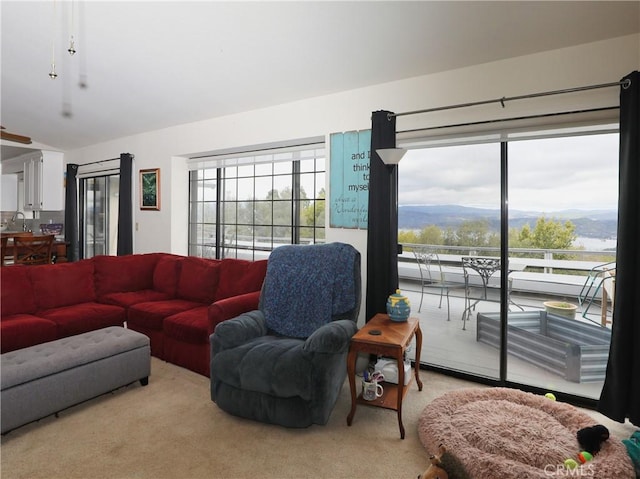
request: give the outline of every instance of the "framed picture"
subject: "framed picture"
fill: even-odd
[[[146,169],[140,170],[140,210],[153,210],[160,211],[160,171],[159,167],[154,169]]]

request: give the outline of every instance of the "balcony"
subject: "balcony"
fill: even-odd
[[[553,250],[528,250],[514,249],[509,251],[509,264],[518,263],[518,269],[509,273],[509,353],[507,357],[507,380],[594,399],[599,397],[603,382],[602,363],[608,356],[608,341],[601,338],[608,337],[612,320],[612,300],[609,287],[598,284],[587,293],[592,296],[585,298],[585,283],[594,269],[600,265],[615,260],[615,251]],[[411,248],[424,245],[405,245],[398,262],[400,287],[412,304],[412,316],[419,318],[424,337],[421,358],[424,363],[489,378],[497,379],[499,375],[499,350],[495,341],[480,340],[486,337],[486,318],[499,318],[500,306],[500,272],[491,276],[486,300],[478,301],[465,324],[462,319],[466,307],[464,281],[461,257],[466,256],[500,256],[497,248],[476,249],[456,247],[436,246],[439,256],[445,282],[455,286],[449,289],[450,312],[448,321],[446,300],[440,303],[440,288],[428,288],[423,296],[422,308],[418,311],[421,297],[420,272]],[[568,328],[565,340],[559,342],[569,344],[567,351],[578,351],[578,359],[585,357],[586,365],[580,374],[575,373],[575,359],[571,353],[560,352],[555,364],[546,345],[531,343],[524,346],[517,344],[516,334],[530,334],[517,331],[518,326],[525,323],[546,310],[543,303],[550,300],[569,302],[579,307],[574,318],[562,326]],[[580,356],[580,345],[571,345],[577,334],[589,344],[598,343],[597,353],[585,346],[583,351],[591,351]],[[478,331],[478,313],[485,321],[485,331]],[[573,372],[569,374],[558,364],[572,363]],[[469,277],[476,287],[481,286],[480,278]],[[532,353],[527,356],[523,348]]]

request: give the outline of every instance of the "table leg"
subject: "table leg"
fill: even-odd
[[[400,431],[401,439],[405,439],[405,431],[402,420],[402,405],[404,393],[404,364],[403,355],[401,351],[400,351],[397,357],[398,378],[397,405],[397,410],[398,422]]]
[[[349,414],[347,418],[347,422],[348,426],[351,426],[353,418],[355,414],[357,402],[356,401],[357,396],[356,392],[355,373],[355,369],[357,357],[357,352],[350,349],[348,354],[347,361],[347,369],[350,386],[351,398],[351,409]]]
[[[478,303],[484,298],[486,301],[487,293],[487,283],[484,277],[481,274],[480,277],[482,282],[483,294],[483,298],[473,299],[473,305],[472,303],[472,299],[470,296],[470,287],[468,283],[468,278],[465,279],[465,308],[462,315],[463,325],[463,330],[466,330],[466,321],[471,320],[471,311],[473,308],[474,312]]]
[[[469,289],[468,279],[465,274],[465,290],[464,309],[462,315],[463,326],[462,330],[466,330],[466,325],[467,315],[471,313],[469,313],[470,308]]]
[[[604,282],[603,280],[602,288],[602,292],[601,313],[601,326],[606,327],[607,321],[607,305],[608,297]]]
[[[423,385],[422,381],[421,381],[419,376],[420,366],[421,351],[422,343],[422,333],[418,322],[415,333],[416,343],[416,349],[414,370],[416,382],[418,386],[419,391],[422,391]]]
[[[400,434],[402,441],[405,437],[405,430],[402,422],[401,415],[401,405],[400,408],[398,410],[398,420],[399,424]]]

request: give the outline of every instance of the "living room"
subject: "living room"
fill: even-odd
[[[430,69],[425,51],[447,51],[450,42],[436,35],[429,43],[421,35],[410,50],[418,67],[394,74],[394,63],[382,57],[377,65],[369,65],[370,78],[357,77],[349,87],[320,86],[312,93],[287,97],[283,92],[260,87],[255,100],[219,113],[189,116],[185,111],[173,111],[153,124],[130,125],[128,107],[96,115],[109,117],[109,127],[121,132],[114,137],[97,132],[92,136],[79,134],[81,122],[93,123],[83,105],[83,94],[95,90],[107,92],[112,86],[103,84],[100,68],[87,69],[89,87],[86,92],[71,87],[72,118],[63,118],[59,110],[65,98],[61,88],[41,87],[53,99],[47,108],[56,114],[50,130],[60,128],[61,143],[56,143],[55,134],[41,137],[27,119],[5,109],[5,95],[11,95],[14,83],[5,81],[5,48],[21,43],[20,38],[5,37],[12,6],[3,1],[3,116],[3,125],[13,132],[32,136],[35,143],[28,148],[63,150],[65,163],[87,164],[113,158],[127,151],[135,156],[135,180],[139,170],[160,169],[162,205],[159,210],[134,209],[133,251],[138,254],[159,252],[189,255],[189,159],[238,151],[294,144],[318,138],[328,147],[332,133],[371,129],[371,112],[383,109],[399,112],[615,82],[640,66],[640,35],[637,16],[633,27],[620,33],[600,32],[596,14],[592,29],[585,22],[579,35],[558,46],[547,42],[554,36],[539,25],[523,48],[493,57],[479,52],[501,49],[506,41],[490,35],[480,38],[465,37],[459,56],[469,48],[472,59],[449,58]],[[112,476],[171,477],[182,471],[185,477],[240,477],[313,476],[318,470],[310,461],[313,453],[276,445],[296,441],[296,446],[308,439],[318,455],[336,457],[334,468],[324,468],[313,477],[386,477],[391,472],[418,474],[429,458],[419,443],[416,422],[424,406],[447,390],[471,385],[425,372],[427,394],[413,390],[407,398],[405,411],[408,439],[399,446],[394,415],[379,411],[359,413],[351,429],[344,424],[349,404],[347,385],[329,422],[336,432],[324,435],[322,426],[294,432],[225,417],[209,399],[207,377],[172,369],[173,365],[154,360],[149,387],[167,386],[168,390],[157,396],[159,402],[137,416],[127,411],[125,433],[115,436],[114,424],[132,404],[146,405],[147,388],[131,387],[111,395],[119,402],[110,404],[108,396],[78,407],[79,417],[68,411],[59,418],[71,425],[65,434],[86,438],[97,435],[94,429],[74,429],[92,415],[90,409],[105,410],[101,426],[109,429],[108,437],[97,439],[89,449],[63,450],[64,460],[54,459],[54,451],[43,446],[43,441],[62,441],[50,428],[57,426],[52,417],[3,438],[3,470],[12,477],[43,476],[47,462],[57,464],[50,476],[84,476],[92,470],[73,458],[110,451],[97,461],[93,473],[114,463]],[[607,108],[618,104],[618,89],[612,88],[510,103],[439,112],[427,118],[418,115],[398,118],[398,131],[570,110]],[[146,81],[155,83],[156,77],[168,75],[174,83],[174,95],[166,98],[147,94],[137,79],[112,89],[135,105],[137,96],[151,103],[173,106],[191,86],[182,87],[168,54],[161,62],[167,70],[147,64]],[[359,425],[362,429],[352,442],[371,442],[366,452],[395,467],[372,472],[376,466],[353,459],[357,450],[341,453],[339,448],[317,449],[354,432]],[[353,53],[343,46],[341,62],[324,66],[319,56],[313,70],[281,66],[286,76],[302,76],[294,83],[304,83],[304,75],[339,77],[349,66]],[[149,453],[155,462],[139,470],[132,455],[122,453],[128,437],[142,445],[162,435],[168,429],[173,430],[165,449],[150,451],[152,445],[137,450],[139,457]],[[353,244],[366,258],[367,232],[363,229],[331,228],[327,223],[325,240]],[[47,49],[39,74],[49,83],[64,80],[64,58],[58,56],[58,79],[51,81],[46,74],[50,65],[51,31],[48,25],[39,46]],[[316,16],[319,30],[330,30],[333,17],[357,18],[364,4],[352,4],[340,14]],[[116,50],[132,59],[123,72],[133,65],[145,65],[145,60],[136,60],[124,46],[137,50],[135,29],[127,22],[127,34]],[[216,444],[222,435],[249,455],[257,451],[255,462],[218,451]],[[368,22],[343,21],[338,28],[353,27],[363,37],[357,48],[367,50]],[[138,433],[161,416],[183,416],[189,420],[163,422],[161,430]],[[379,35],[393,38],[403,28],[396,18],[391,35],[377,14]],[[135,14],[125,9],[114,12],[134,23],[154,14]],[[580,18],[564,3],[556,7],[558,18]],[[415,4],[404,17],[430,18],[428,11]],[[177,446],[172,452],[170,444],[181,443],[199,453],[189,461]],[[46,26],[51,21],[51,2],[38,2]],[[106,28],[87,21],[85,34],[88,40]],[[32,469],[26,460],[33,450],[43,463]],[[459,26],[466,14],[445,28],[450,32],[465,30]],[[263,469],[268,457],[268,448],[276,452],[276,462]],[[216,421],[215,438],[206,435],[212,431],[201,423]],[[181,8],[175,10],[155,12],[162,21]],[[252,437],[249,448],[244,440],[233,440],[243,432]],[[223,66],[219,75],[234,77],[236,73]],[[86,50],[87,59],[100,56],[98,49]],[[358,324],[363,326],[367,313],[361,307]],[[175,405],[176,409],[161,412],[162,403]],[[297,464],[295,468],[279,468],[284,461]],[[189,466],[203,460],[209,448],[212,457],[196,466]],[[197,400],[182,395],[202,391]],[[215,89],[215,96],[224,97],[228,92]],[[327,196],[331,198],[331,185],[327,174]],[[417,32],[423,20],[410,23]],[[76,47],[80,56],[82,41],[79,34]],[[91,1],[84,5],[89,20]],[[197,66],[184,76],[199,74]],[[196,437],[190,436],[190,428],[199,429]],[[590,28],[601,37],[585,35]],[[614,9],[630,8],[621,1]],[[533,19],[533,11],[518,20]],[[212,93],[198,90],[203,99]],[[75,20],[79,28],[83,17],[78,15]],[[491,3],[487,8],[508,8]],[[265,443],[256,450],[258,437]],[[305,29],[294,29],[299,36]],[[303,19],[292,14],[301,25]],[[223,48],[233,50],[226,41]]]
[[[589,85],[618,81],[637,66],[637,39],[635,33],[544,51],[543,45],[531,41],[530,54],[473,64],[461,65],[431,74],[401,79],[388,75],[389,81],[330,94],[314,96],[269,106],[267,102],[240,112],[139,132],[123,133],[120,137],[108,138],[99,133],[92,142],[76,137],[74,131],[85,121],[95,121],[88,118],[63,119],[59,114],[61,98],[50,85],[42,92],[57,120],[70,147],[64,148],[65,163],[83,164],[117,157],[124,151],[135,155],[135,169],[160,168],[163,206],[160,211],[135,211],[134,251],[140,253],[159,251],[187,254],[186,212],[188,208],[188,173],[186,159],[258,145],[273,145],[329,135],[335,132],[369,129],[371,111],[386,109],[398,112]],[[604,107],[616,103],[615,88],[546,99],[509,103],[507,112],[498,110],[493,106],[479,107],[463,111],[445,111],[427,121],[431,126],[457,124],[461,116],[468,122],[496,117],[515,117],[548,110],[550,105],[557,110]],[[366,232],[327,228],[327,240],[342,239],[361,247],[365,244]],[[15,128],[4,125],[15,133],[34,136],[34,141],[44,143],[41,148],[57,149],[18,124]],[[403,117],[400,130],[422,127],[425,120],[415,117]],[[112,122],[126,123],[127,113],[123,111],[124,118]],[[82,92],[73,91],[79,104]],[[160,123],[170,125],[173,120],[165,119]],[[49,10],[44,10],[42,15],[51,18]],[[51,36],[39,33],[49,41]],[[3,122],[9,118],[5,112]]]

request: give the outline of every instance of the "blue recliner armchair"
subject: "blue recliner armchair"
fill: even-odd
[[[360,253],[350,245],[342,243],[330,243],[322,245],[287,245],[276,248],[270,255],[258,309],[219,324],[210,338],[211,348],[211,399],[222,409],[231,414],[259,421],[290,427],[306,427],[312,424],[326,424],[346,378],[346,358],[351,337],[355,334],[361,296]]]

